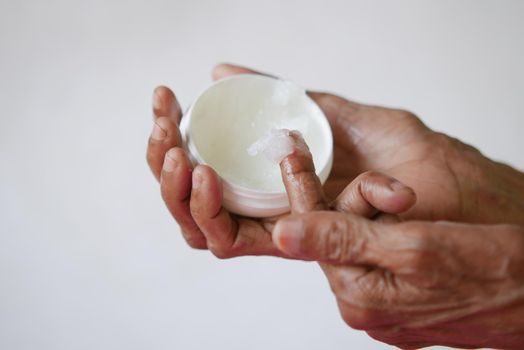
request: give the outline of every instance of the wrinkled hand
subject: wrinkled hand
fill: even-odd
[[[482,225],[418,222],[378,223],[345,213],[317,211],[281,219],[274,229],[274,241],[284,252],[292,257],[320,262],[336,297],[342,317],[350,327],[364,330],[375,339],[404,348],[416,348],[433,345],[444,345],[458,347],[492,347],[508,349],[524,349],[524,231],[521,227],[506,225]]]
[[[245,255],[269,255],[289,257],[273,245],[271,234],[276,218],[258,219],[242,217],[230,213],[222,207],[222,191],[219,177],[211,167],[199,164],[194,169],[182,145],[178,124],[181,118],[181,109],[173,93],[165,87],[155,89],[154,100],[154,114],[155,122],[148,146],[147,159],[153,173],[160,182],[161,192],[167,207],[180,226],[183,236],[191,247],[201,249],[208,249],[219,258],[227,258]],[[415,202],[416,198],[412,190],[392,178],[376,172],[369,172],[361,175],[348,185],[332,204],[337,210],[348,211],[367,216],[372,216],[382,212],[392,214],[398,214],[410,208]],[[314,181],[307,182],[309,178],[316,179],[310,153],[304,154],[292,154],[281,163],[284,182],[298,177],[302,187],[288,190],[289,195],[299,195],[304,192],[312,192],[318,184]],[[308,172],[304,173],[302,168],[304,164],[308,165]]]
[[[318,261],[327,277],[337,300],[342,317],[350,327],[364,330],[375,339],[407,349],[438,345],[473,348],[487,346],[508,349],[524,349],[524,228],[510,225],[473,225],[442,222],[433,223],[412,221],[399,223],[394,220],[368,220],[360,216],[334,211],[320,211],[329,207],[314,171],[308,171],[313,164],[306,159],[293,162],[288,159],[288,168],[298,166],[307,181],[285,181],[293,214],[278,221],[273,232],[274,242],[282,252],[293,258]],[[318,184],[305,188],[301,193],[296,190],[301,182]]]

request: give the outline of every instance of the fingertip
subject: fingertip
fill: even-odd
[[[162,85],[155,87],[153,94],[153,108],[156,116],[160,116],[161,115],[156,112],[160,112],[164,109],[165,105],[165,101],[170,98],[174,98],[174,94],[173,93],[168,87]]]
[[[397,180],[393,179],[392,180],[389,186],[394,192],[406,192],[413,196],[417,196],[416,195],[413,189],[410,187]]]
[[[212,72],[212,76],[213,80],[218,80],[224,78],[228,76],[239,74],[259,74],[259,73],[251,69],[237,65],[229,63],[219,63],[213,68]]]
[[[213,67],[212,74],[212,79],[215,81],[220,79],[230,74],[230,65],[226,63],[219,63]]]
[[[379,209],[385,212],[393,214],[398,214],[406,211],[412,207],[416,203],[417,197],[415,191],[411,188],[396,180],[389,184],[390,194],[388,199],[381,205]]]
[[[174,96],[174,94],[170,88],[164,85],[158,85],[154,90],[154,95],[157,95],[161,97],[170,96],[168,95]]]
[[[409,209],[415,204],[416,200],[415,192],[409,187],[390,176],[379,172],[369,171],[360,175],[352,182],[348,185],[335,201],[335,208],[340,211],[350,212],[354,214],[369,218],[375,215],[379,211],[392,214],[399,214]]]
[[[154,118],[165,117],[169,117],[177,124],[179,123],[182,116],[182,111],[180,106],[177,100],[175,95],[171,89],[166,86],[161,85],[161,86],[156,87],[153,93],[153,110]]]

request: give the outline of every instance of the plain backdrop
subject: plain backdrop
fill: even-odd
[[[0,349],[390,349],[343,324],[324,276],[315,264],[264,257],[251,257],[220,261],[207,252],[190,250],[184,243],[176,225],[162,204],[158,187],[145,163],[145,145],[152,126],[151,97],[155,85],[166,84],[175,90],[185,108],[209,82],[212,65],[229,60],[289,78],[306,87],[333,91],[358,101],[405,108],[417,113],[428,125],[472,144],[489,156],[524,169],[524,21],[524,1],[303,1],[157,1],[42,1],[0,0]]]

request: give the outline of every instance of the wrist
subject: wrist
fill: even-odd
[[[460,334],[459,339],[456,340],[457,345],[474,348],[483,347],[512,350],[524,348],[524,329],[521,321],[524,314],[524,303],[507,306],[498,310],[473,315],[460,320],[455,321],[441,328],[451,333]]]
[[[459,191],[462,213],[462,218],[465,222],[494,224],[499,223],[506,223],[524,225],[524,178],[524,173],[504,164],[490,160],[474,148],[457,141],[454,149],[449,152],[450,166],[456,178]]]

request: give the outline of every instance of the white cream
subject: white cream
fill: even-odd
[[[285,157],[293,152],[295,143],[290,134],[290,130],[286,129],[271,129],[268,133],[259,139],[247,149],[247,153],[251,156],[255,156],[260,153],[263,154],[266,159],[275,164],[279,164]]]

